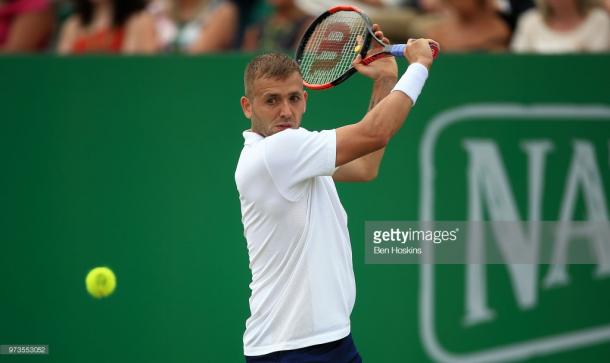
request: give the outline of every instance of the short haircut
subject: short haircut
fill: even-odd
[[[257,56],[246,67],[244,74],[244,88],[246,96],[251,97],[250,93],[253,87],[254,81],[261,78],[269,78],[282,80],[287,78],[295,72],[301,74],[299,66],[295,60],[284,54],[280,53],[270,53]]]

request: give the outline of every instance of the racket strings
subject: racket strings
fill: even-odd
[[[312,84],[324,84],[332,82],[340,77],[351,68],[351,63],[359,52],[355,52],[359,36],[363,39],[368,30],[366,21],[358,13],[351,11],[340,11],[329,16],[317,25],[304,48],[303,56],[301,60],[301,69],[305,82]]]

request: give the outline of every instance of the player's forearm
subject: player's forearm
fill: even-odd
[[[379,167],[385,150],[385,146],[380,148],[376,147],[366,154],[346,164],[341,166],[333,176],[335,181],[369,181],[375,179],[378,173]],[[374,81],[369,108],[369,112],[382,100],[390,93],[396,82],[397,77],[394,75],[387,75],[381,77]]]
[[[360,121],[369,134],[381,139],[387,143],[391,138],[400,128],[403,124],[412,106],[412,102],[410,98],[401,92],[392,92],[382,100]]]
[[[389,140],[401,127],[422,90],[428,76],[428,67],[420,63],[414,63],[410,65],[405,73],[395,85],[392,92],[367,114],[362,121],[362,125],[369,135],[375,138],[382,140],[386,145]]]
[[[373,89],[369,106],[369,112],[391,92],[397,81],[397,77],[393,76],[387,76],[389,77],[384,77],[375,81],[373,85]],[[368,180],[373,179],[377,176],[379,168],[386,147],[384,147],[378,150],[361,157],[362,161],[362,165],[365,170],[365,174],[370,177],[365,178]]]
[[[368,111],[370,111],[384,98],[391,92],[397,81],[397,76],[386,76],[374,81],[373,88],[369,105]]]
[[[426,63],[415,62],[410,65],[405,73],[396,84],[391,92],[369,111],[360,122],[336,129],[337,150],[336,157],[336,166],[341,166],[385,147],[393,135],[400,129],[419,95],[428,76],[428,68],[431,62],[426,67]],[[412,42],[416,51],[421,51],[422,48],[430,54],[429,43],[423,43],[424,39]]]

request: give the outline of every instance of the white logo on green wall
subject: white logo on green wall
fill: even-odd
[[[450,316],[447,323],[437,315],[444,311],[439,301],[446,302],[455,280],[445,281],[433,263],[434,255],[431,249],[424,252],[421,267],[420,313],[420,333],[426,349],[432,358],[441,362],[505,362],[603,344],[610,342],[610,320],[607,313],[600,319],[584,324],[575,314],[589,308],[586,303],[598,304],[590,309],[599,310],[600,302],[585,297],[603,286],[607,292],[610,273],[610,228],[604,178],[609,176],[609,165],[599,161],[608,159],[610,132],[610,106],[540,105],[535,106],[480,104],[452,109],[433,118],[425,130],[420,149],[421,184],[420,218],[424,226],[430,227],[434,220],[555,221],[566,228],[559,228],[554,241],[551,263],[547,268],[537,264],[515,264],[523,255],[536,256],[540,232],[534,223],[528,223],[507,233],[486,237],[482,231],[470,231],[467,239],[470,253],[480,252],[485,240],[493,239],[506,263],[503,267],[494,266],[493,286],[489,285],[491,267],[483,264],[465,264],[461,283],[463,295],[454,297],[462,307],[459,317]],[[596,262],[584,282],[582,275],[572,278],[569,266],[569,252],[574,240],[584,240]],[[562,297],[582,294],[582,300],[576,311],[562,311]],[[443,334],[449,342],[453,334],[460,334],[462,341],[480,341],[459,346],[443,344]],[[505,297],[500,307],[493,306],[495,295],[511,296],[510,307]],[[536,317],[556,315],[558,320],[550,323],[535,322]],[[529,331],[527,324],[533,320],[541,332]],[[572,325],[568,328],[557,322],[563,317]],[[580,228],[569,228],[571,221],[580,221]],[[517,326],[521,318],[524,323],[521,329]],[[481,256],[472,256],[473,260],[480,261]],[[607,300],[608,292],[600,297]]]

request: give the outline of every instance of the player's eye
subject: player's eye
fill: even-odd
[[[296,95],[294,95],[290,97],[290,100],[293,102],[297,102],[301,99],[300,96]]]
[[[266,101],[267,104],[270,105],[274,105],[276,103],[276,99],[274,98],[268,98]]]

